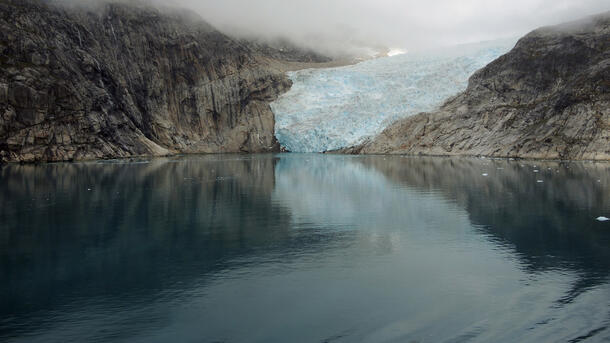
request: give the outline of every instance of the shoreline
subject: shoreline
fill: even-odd
[[[161,155],[140,155],[128,157],[124,157],[100,159],[87,159],[48,161],[22,161],[0,162],[0,168],[11,165],[38,165],[84,163],[92,163],[108,161],[121,161],[126,164],[133,163],[137,163],[144,159],[157,159],[181,157],[206,156],[218,156],[222,155],[237,156],[278,155],[330,155],[339,156],[386,157],[421,158],[464,159],[472,159],[501,160],[515,162],[519,161],[528,162],[545,162],[568,163],[598,163],[609,164],[610,160],[606,159],[601,159],[597,160],[593,159],[553,159],[526,157],[505,157],[478,155],[445,155],[423,154],[394,154],[388,153],[384,154],[380,153],[362,154],[331,151],[323,152],[260,152],[254,153],[232,152],[204,153],[180,153]]]

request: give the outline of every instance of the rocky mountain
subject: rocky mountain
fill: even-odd
[[[248,45],[220,33],[197,17],[183,13],[160,10],[132,3],[108,2],[92,6],[58,6],[42,0],[0,0],[0,161],[20,162],[76,160],[184,153],[251,152],[280,151],[274,135],[274,118],[268,103],[291,86],[291,82],[268,55],[274,49],[257,50],[258,45]]]
[[[261,53],[262,55],[279,61],[294,62],[317,63],[328,63],[334,61],[329,57],[325,56],[313,50],[299,47],[285,38],[263,40],[254,37],[247,39],[240,39],[241,43],[249,46],[254,50]]]
[[[557,26],[540,28],[521,38],[513,49],[474,74],[470,79],[466,90],[449,100],[435,112],[421,114],[403,119],[391,125],[378,136],[356,147],[341,150],[345,153],[377,154],[472,155],[553,159],[610,160],[610,12],[582,20]]]

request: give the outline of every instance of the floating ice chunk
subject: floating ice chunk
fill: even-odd
[[[483,173],[482,176],[488,176],[488,173]]]
[[[337,68],[319,69],[309,69],[287,73],[294,86],[270,105],[276,118],[275,134],[282,146],[293,152],[319,152],[337,149],[362,143],[367,137],[376,135],[391,123],[399,119],[422,112],[434,110],[449,97],[465,89],[469,78],[473,73],[510,49],[514,44],[514,40],[503,40],[441,49],[419,53],[410,53],[366,61],[355,65]]]
[[[602,222],[609,221],[610,219],[610,218],[608,218],[604,216],[599,216],[601,217],[596,218],[596,220]]]
[[[539,170],[533,170],[534,173],[539,173]]]
[[[537,183],[542,183],[545,181],[541,180],[537,180]]]

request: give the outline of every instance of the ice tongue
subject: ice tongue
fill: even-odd
[[[379,133],[393,121],[425,111],[430,111],[441,105],[447,98],[465,89],[469,78],[473,73],[510,49],[514,41],[496,41],[415,53],[408,53],[391,57],[376,59],[345,67],[324,69],[309,69],[288,73],[293,82],[292,89],[271,104],[276,120],[275,132],[280,144],[286,149],[293,152],[318,152],[337,149],[361,143],[365,138]]]

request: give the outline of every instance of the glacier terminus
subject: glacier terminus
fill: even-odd
[[[276,136],[283,147],[293,152],[322,152],[359,144],[365,139],[377,134],[394,121],[412,115],[436,109],[448,98],[464,90],[472,74],[513,47],[516,39],[504,39],[473,44],[469,44],[379,58],[348,66],[323,69],[307,69],[288,73],[294,86],[271,105],[276,121],[275,128]]]

